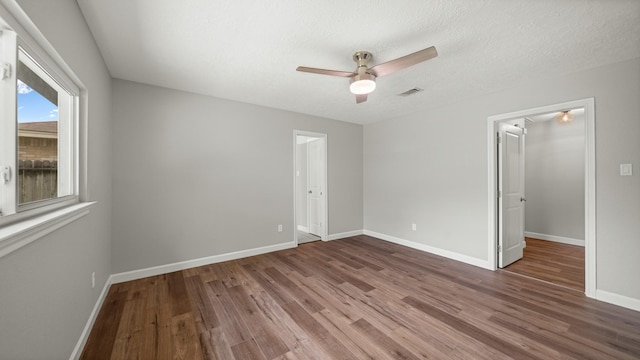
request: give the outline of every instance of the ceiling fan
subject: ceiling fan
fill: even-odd
[[[397,71],[417,64],[433,58],[438,55],[436,48],[432,46],[427,48],[413,53],[369,68],[367,64],[373,57],[372,53],[365,51],[358,51],[354,53],[353,59],[357,64],[357,69],[353,72],[315,68],[301,66],[297,67],[297,71],[344,77],[350,78],[350,91],[356,95],[356,103],[361,103],[367,100],[367,95],[373,91],[376,87],[375,78],[390,74]]]

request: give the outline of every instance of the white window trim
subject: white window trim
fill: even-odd
[[[97,202],[85,202],[63,208],[37,217],[22,221],[0,228],[0,258],[5,256],[58,229],[90,213],[89,208]]]
[[[86,88],[79,79],[16,2],[4,2],[0,3],[0,30],[7,29],[19,34],[19,44],[28,49],[36,49],[35,53],[42,65],[46,66],[48,71],[53,71],[52,75],[62,75],[65,88],[71,89],[79,103],[75,107],[76,114],[74,127],[76,132],[74,139],[76,150],[74,154],[75,178],[73,195],[58,199],[54,204],[33,209],[28,209],[0,218],[0,258],[88,214],[91,207],[98,202],[88,200],[87,141],[87,118],[88,112],[87,103],[88,97]]]

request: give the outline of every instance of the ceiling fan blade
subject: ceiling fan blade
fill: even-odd
[[[355,76],[353,72],[342,71],[332,70],[323,69],[300,66],[295,69],[298,71],[312,73],[327,75],[344,77],[348,77]]]
[[[436,48],[433,46],[402,57],[380,64],[375,66],[370,69],[378,76],[383,76],[414,65],[436,57],[438,54]]]
[[[366,101],[368,95],[366,94],[357,94],[356,97],[356,103],[358,104]]]

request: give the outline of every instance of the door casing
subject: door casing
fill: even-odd
[[[594,98],[587,98],[578,100],[502,114],[489,116],[487,125],[488,195],[488,263],[490,270],[497,270],[497,203],[497,177],[496,173],[497,145],[497,137],[498,123],[521,118],[581,107],[585,109],[585,172],[584,176],[585,186],[585,295],[595,299],[597,286],[596,279],[596,204],[595,181],[595,102]]]
[[[323,241],[327,241],[328,237],[329,218],[328,199],[329,194],[327,165],[328,153],[328,147],[327,134],[300,130],[293,130],[293,194],[294,192],[293,201],[293,230],[295,244],[298,244],[297,225],[297,207],[299,194],[296,187],[297,179],[296,169],[297,143],[297,136],[303,136],[317,138],[323,143],[322,157],[321,161],[322,161],[321,167],[323,168],[322,175],[324,193],[322,197],[322,212],[323,224],[321,233],[319,235]]]

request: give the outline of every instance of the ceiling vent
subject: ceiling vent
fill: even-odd
[[[424,89],[418,88],[416,87],[399,94],[397,95],[400,96],[407,96],[412,95],[419,92],[424,91]]]

